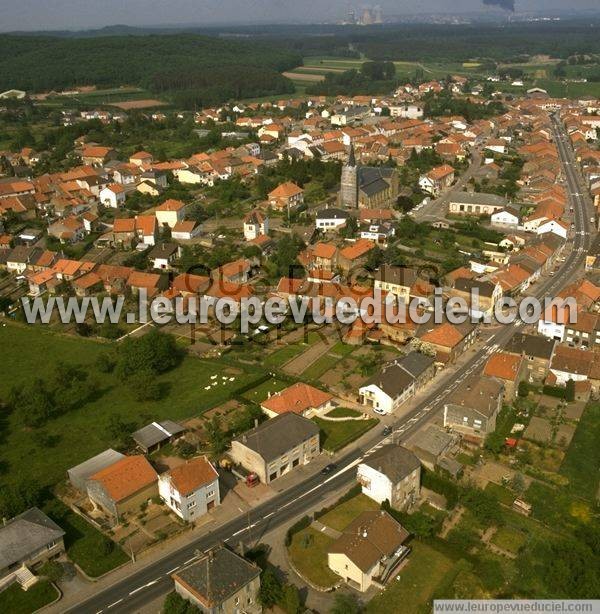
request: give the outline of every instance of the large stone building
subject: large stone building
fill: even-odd
[[[398,197],[398,174],[396,169],[388,167],[378,167],[362,166],[357,163],[353,147],[351,147],[349,159],[342,169],[341,186],[338,199],[340,206],[353,209],[360,208],[368,209],[385,208],[392,208]]]
[[[297,467],[302,465],[306,465],[320,454],[319,428],[316,423],[293,412],[288,412],[269,420],[233,439],[231,446],[230,456],[234,462],[243,466],[247,471],[255,473],[263,483],[267,484]]]

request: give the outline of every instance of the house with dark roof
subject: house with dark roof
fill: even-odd
[[[204,456],[199,456],[173,468],[159,476],[158,486],[159,496],[174,513],[185,521],[193,522],[220,504],[220,496],[218,474],[211,462]]]
[[[526,365],[526,376],[529,381],[544,381],[549,371],[549,367],[557,344],[556,340],[540,335],[533,335],[521,333],[515,333],[503,350],[507,353],[523,357]]]
[[[338,230],[340,228],[345,226],[350,216],[349,212],[339,208],[331,207],[326,207],[326,208],[318,210],[315,217],[315,225],[317,229],[325,232]]]
[[[269,420],[233,439],[231,445],[230,456],[235,463],[239,464],[248,471],[256,474],[263,483],[267,484],[300,465],[306,465],[320,454],[320,429],[316,423],[293,412],[288,412]]]
[[[328,567],[354,589],[365,592],[372,586],[382,587],[394,574],[399,565],[410,554],[410,548],[405,545],[409,536],[409,532],[385,511],[365,511],[347,526],[339,537],[328,547]]]
[[[359,402],[363,405],[370,407],[378,414],[389,414],[395,411],[415,393],[415,381],[412,375],[397,363],[384,365],[382,369],[363,384],[359,389]]]
[[[379,372],[364,383],[359,390],[359,403],[372,408],[378,414],[388,414],[395,411],[433,377],[435,373],[435,358],[416,352],[413,352],[406,357],[386,363]]]
[[[41,511],[34,507],[7,521],[0,529],[0,581],[18,570],[23,566],[27,567],[50,560],[65,552],[63,539],[65,531]]]
[[[406,448],[396,444],[387,444],[366,457],[359,465],[357,471],[357,481],[362,485],[362,493],[381,504],[387,500],[394,509],[405,511],[414,505],[419,498],[420,488],[421,463],[415,454]]]
[[[258,599],[261,569],[225,546],[222,545],[208,551],[192,564],[172,574],[176,591],[180,596],[189,601],[202,612],[212,614],[236,614],[242,612],[249,614],[261,614],[262,607]]]
[[[483,378],[478,375],[471,377],[449,395],[444,405],[444,427],[452,429],[463,435],[464,438],[475,443],[482,443],[486,436],[494,431],[496,427],[496,420],[501,408],[504,391],[504,385],[498,380],[491,378]]]
[[[438,466],[442,466],[442,460],[446,459],[458,449],[458,435],[447,431],[431,424],[427,429],[417,431],[410,439],[405,446],[413,451],[423,465],[432,471]]]

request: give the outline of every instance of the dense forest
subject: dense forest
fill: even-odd
[[[140,86],[156,93],[171,93],[175,103],[186,107],[211,105],[232,98],[250,97],[293,92],[293,85],[279,73],[301,63],[301,55],[272,42],[239,41],[189,34],[66,38],[43,36],[0,36],[0,89],[22,89],[28,91],[45,91],[85,85],[104,87],[127,85]]]

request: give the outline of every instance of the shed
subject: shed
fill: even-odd
[[[86,483],[91,476],[105,468],[112,465],[116,462],[124,457],[124,455],[112,449],[108,449],[103,452],[95,456],[72,468],[67,471],[68,479],[74,487],[83,492],[86,492]]]
[[[134,432],[132,437],[140,449],[142,449],[145,453],[149,453],[158,449],[163,445],[171,442],[184,433],[186,429],[180,424],[170,420],[166,420],[159,422],[154,422]]]

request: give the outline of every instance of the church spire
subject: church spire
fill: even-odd
[[[351,144],[349,158],[347,166],[354,167],[356,166],[356,163],[355,152],[353,144]]]

